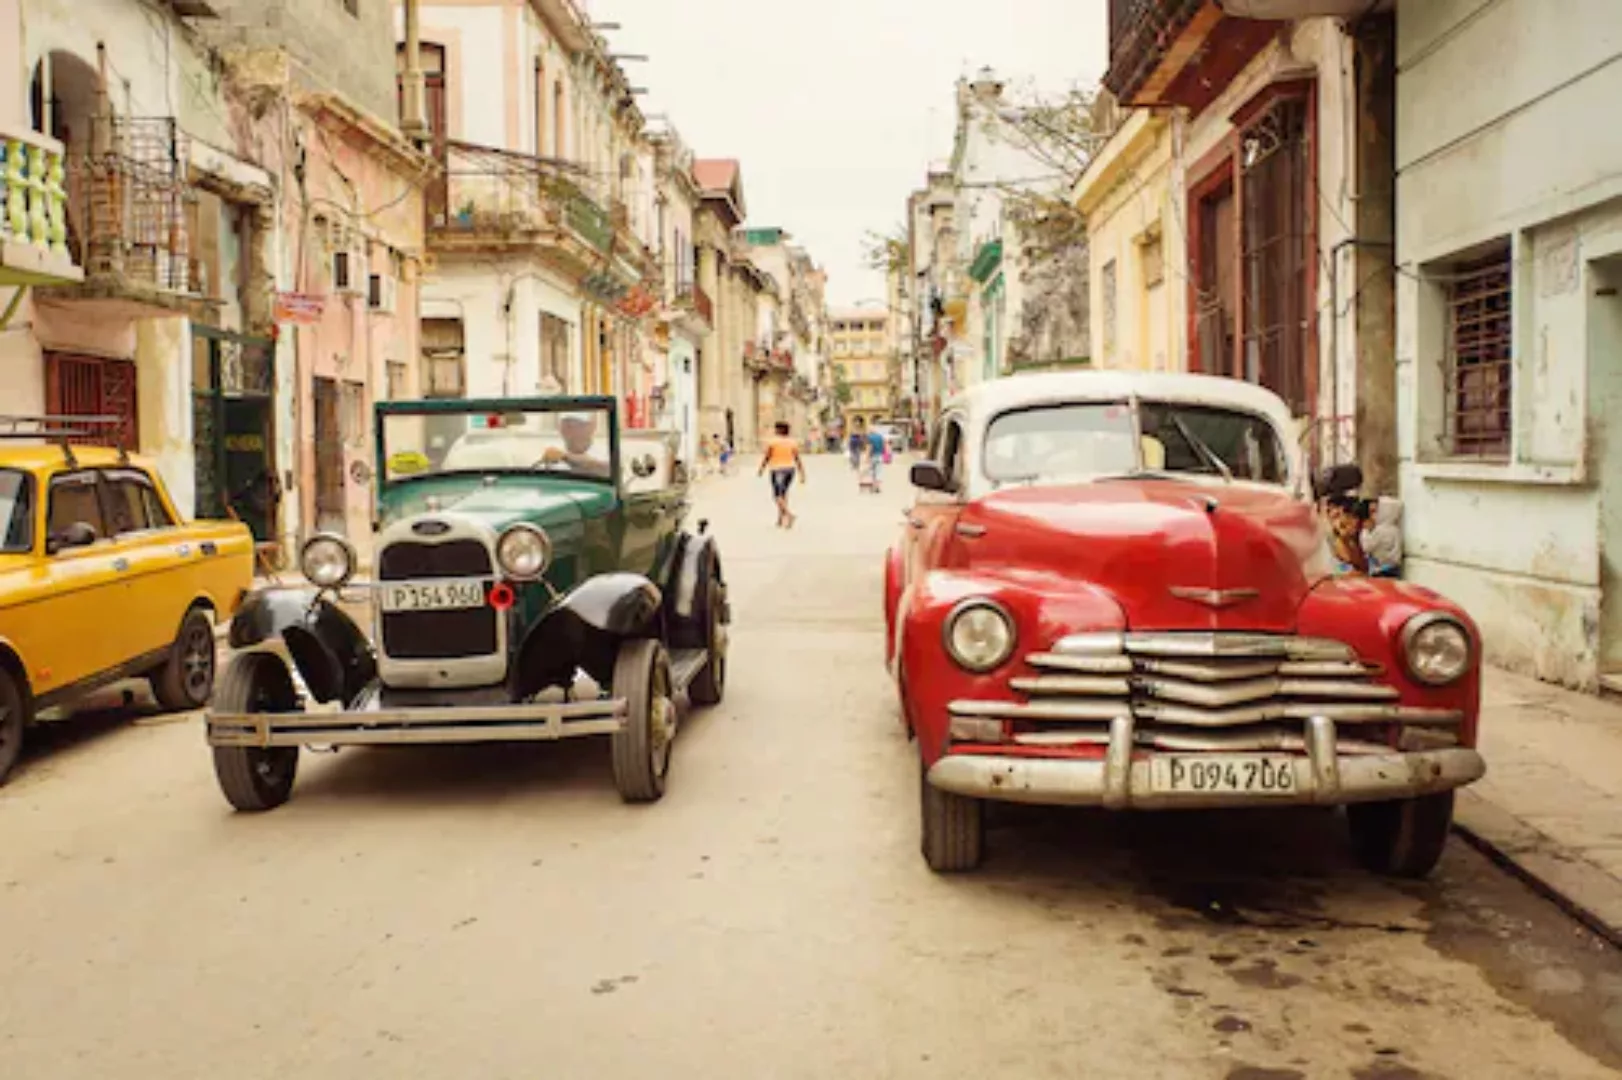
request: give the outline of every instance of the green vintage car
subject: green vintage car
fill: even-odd
[[[372,581],[356,583],[356,552],[342,537],[321,534],[305,543],[300,564],[310,586],[266,588],[249,595],[231,624],[233,655],[217,687],[206,730],[225,799],[242,812],[270,810],[290,798],[301,747],[551,740],[608,735],[615,783],[625,801],[654,801],[664,792],[682,692],[696,705],[716,704],[724,692],[729,611],[720,557],[705,522],[687,532],[688,486],[672,433],[620,430],[614,398],[562,398],[393,402],[376,406],[378,492]],[[370,636],[344,609],[370,600]]]

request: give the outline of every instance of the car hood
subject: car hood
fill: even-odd
[[[1121,607],[1129,628],[1139,630],[1241,630],[1292,633],[1298,607],[1318,581],[1330,573],[1326,537],[1311,506],[1282,492],[1241,485],[1215,485],[1163,480],[1124,480],[1065,486],[1016,488],[994,493],[966,506],[960,518],[956,549],[965,568],[1043,572],[1084,581],[1109,593]]]
[[[409,518],[437,513],[475,520],[498,532],[518,522],[557,527],[607,513],[615,506],[615,493],[604,485],[577,481],[555,480],[540,482],[527,478],[495,478],[489,481],[480,478],[448,477],[397,485],[382,497],[381,507],[385,523],[390,525]]]

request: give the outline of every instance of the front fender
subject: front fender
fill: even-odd
[[[311,695],[319,702],[352,701],[377,678],[376,654],[361,628],[318,590],[307,588],[272,588],[249,593],[232,620],[229,641],[234,650],[256,649],[280,638]]]
[[[587,579],[556,602],[525,636],[514,662],[511,689],[514,700],[523,701],[550,686],[567,684],[578,666],[602,686],[609,686],[618,646],[624,640],[657,636],[662,592],[653,582],[635,573],[610,573]]]
[[[888,669],[894,665],[896,657],[896,631],[899,605],[901,601],[902,579],[904,575],[903,556],[900,546],[896,545],[888,550],[886,556],[883,599],[886,634],[886,665]]]
[[[1405,581],[1346,575],[1322,580],[1300,605],[1297,618],[1298,634],[1339,640],[1355,649],[1362,661],[1383,668],[1382,680],[1398,690],[1403,705],[1461,710],[1464,718],[1459,731],[1461,746],[1476,747],[1480,697],[1482,646],[1479,628],[1462,608],[1431,590]],[[1447,687],[1432,687],[1416,681],[1409,674],[1401,642],[1402,631],[1409,619],[1426,612],[1442,612],[1461,622],[1471,638],[1475,661],[1473,669],[1457,682]]]
[[[1110,594],[1085,582],[1054,575],[1018,572],[993,574],[980,572],[934,571],[916,580],[908,590],[902,612],[899,638],[900,664],[910,706],[909,714],[925,764],[932,765],[946,750],[949,721],[947,706],[955,699],[1021,701],[1008,685],[1012,676],[1037,674],[1022,657],[1045,649],[1069,633],[1125,629],[1126,617]],[[947,617],[960,601],[981,596],[1002,605],[1016,625],[1016,641],[1010,659],[992,672],[977,674],[962,670],[949,656],[942,641]]]
[[[679,620],[691,620],[700,614],[697,610],[697,597],[707,559],[713,552],[719,582],[724,583],[725,579],[716,541],[711,535],[701,534],[684,537],[673,579],[670,598],[672,615]]]

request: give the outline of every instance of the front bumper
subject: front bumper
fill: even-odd
[[[566,738],[613,734],[622,728],[628,707],[623,698],[585,702],[464,707],[382,708],[263,714],[231,714],[210,711],[206,717],[206,737],[212,747],[348,746],[434,744],[516,741],[554,741]]]
[[[1151,760],[1162,755],[1135,747],[1131,720],[1122,717],[1112,724],[1105,759],[1021,757],[991,753],[947,753],[928,770],[928,782],[940,790],[971,797],[1032,804],[1098,806],[1116,809],[1189,809],[1258,806],[1331,805],[1401,799],[1444,792],[1473,782],[1485,775],[1485,762],[1476,750],[1464,748],[1348,755],[1335,753],[1334,724],[1321,720],[1309,724],[1305,756],[1293,756],[1294,784],[1288,793],[1156,791]]]

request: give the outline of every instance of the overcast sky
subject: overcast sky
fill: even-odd
[[[903,221],[907,194],[922,184],[929,163],[949,157],[953,128],[953,88],[956,78],[990,64],[1011,86],[1030,81],[1047,88],[1096,84],[1107,62],[1105,0],[779,0],[588,0],[595,21],[620,23],[623,29],[605,32],[616,52],[650,55],[649,63],[624,63],[634,84],[649,88],[642,100],[649,114],[666,114],[699,156],[740,158],[750,223],[785,227],[830,273],[830,303],[843,305],[882,295],[882,278],[861,267],[864,230],[884,230]]]

